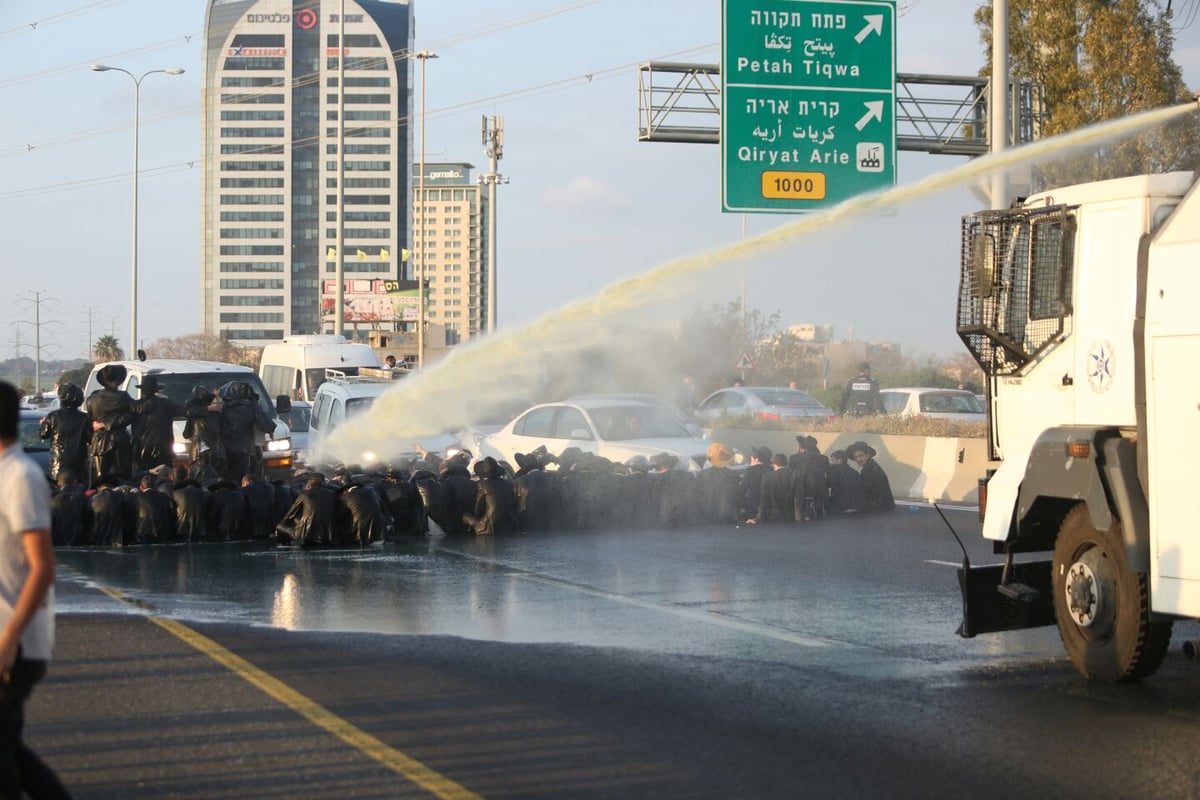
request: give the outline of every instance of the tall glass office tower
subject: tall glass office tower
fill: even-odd
[[[202,112],[202,317],[204,329],[241,344],[259,345],[291,335],[332,331],[339,205],[344,209],[344,278],[390,280],[405,278],[400,254],[409,246],[411,135],[410,60],[412,41],[412,7],[408,0],[210,0],[205,28]],[[344,123],[344,186],[338,186],[338,126]],[[339,86],[339,59],[344,58],[345,87]],[[339,92],[346,118],[338,120]],[[339,26],[344,24],[345,42],[339,42]]]

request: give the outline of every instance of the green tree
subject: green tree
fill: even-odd
[[[123,350],[120,348],[118,340],[113,335],[106,335],[99,338],[92,349],[97,362],[116,361],[124,358]]]
[[[1044,135],[1063,133],[1135,113],[1191,101],[1192,97],[1172,56],[1174,37],[1171,7],[1156,0],[1009,0],[1009,42],[1011,75],[1030,79],[1042,87],[1045,114]],[[1089,152],[1040,167],[1045,188],[1093,180],[1200,167],[1200,132],[1193,116],[1188,116],[1155,130],[1099,146]],[[992,2],[987,0],[976,11],[976,22],[990,59],[992,32]],[[989,61],[980,74],[991,75]]]
[[[740,374],[735,368],[744,349],[755,362],[755,371],[746,375],[748,383],[764,381],[764,374],[760,368],[759,350],[767,350],[779,334],[779,312],[768,315],[756,309],[747,309],[744,321],[740,303],[734,300],[724,306],[716,305],[698,310],[678,327],[669,362],[677,371],[676,380],[684,374],[690,374],[695,381],[700,400],[714,389],[729,386]]]
[[[89,363],[80,367],[65,371],[59,376],[58,383],[61,385],[67,383],[73,383],[82,389],[85,385],[92,369],[93,365]]]

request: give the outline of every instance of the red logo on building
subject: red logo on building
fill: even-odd
[[[308,30],[313,28],[316,24],[318,20],[317,15],[312,9],[303,9],[296,14],[295,17],[297,24],[301,29]]]

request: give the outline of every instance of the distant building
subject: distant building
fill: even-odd
[[[787,333],[802,341],[811,342],[833,342],[833,325],[828,323],[802,323],[788,326]]]
[[[468,163],[435,163],[425,162],[424,204],[418,198],[420,187],[419,176],[414,182],[414,221],[412,235],[414,244],[410,272],[415,280],[419,274],[419,265],[423,255],[425,262],[425,279],[428,287],[426,313],[426,322],[445,325],[452,344],[478,336],[487,326],[486,246],[487,242],[487,196],[472,178],[473,165]],[[420,165],[414,164],[413,169],[416,175]]]
[[[408,239],[411,135],[410,53],[413,39],[412,6],[405,0],[346,0],[345,43],[338,41],[342,0],[210,0],[204,30],[202,93],[202,321],[204,329],[243,345],[262,345],[289,335],[333,330],[332,298],[321,295],[335,292],[339,190],[344,191],[344,276],[369,286],[409,278],[402,264],[402,252],[411,247]],[[345,186],[337,186],[339,88],[344,88]],[[339,59],[344,56],[345,87],[338,87]],[[400,324],[376,318],[373,326]]]

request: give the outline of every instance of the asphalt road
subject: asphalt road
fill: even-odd
[[[1183,659],[1177,642],[1200,636],[1196,623],[1177,625],[1176,642],[1158,674],[1137,686],[1090,685],[1074,673],[1052,628],[960,640],[954,634],[960,611],[954,569],[962,554],[935,513],[898,510],[896,514],[827,521],[795,529],[596,532],[492,539],[429,539],[361,551],[280,551],[240,545],[59,551],[59,640],[53,669],[30,703],[28,739],[80,798],[473,797],[498,798],[959,798],[1195,798],[1200,792],[1200,665]],[[976,561],[989,561],[973,512],[950,513]]]

